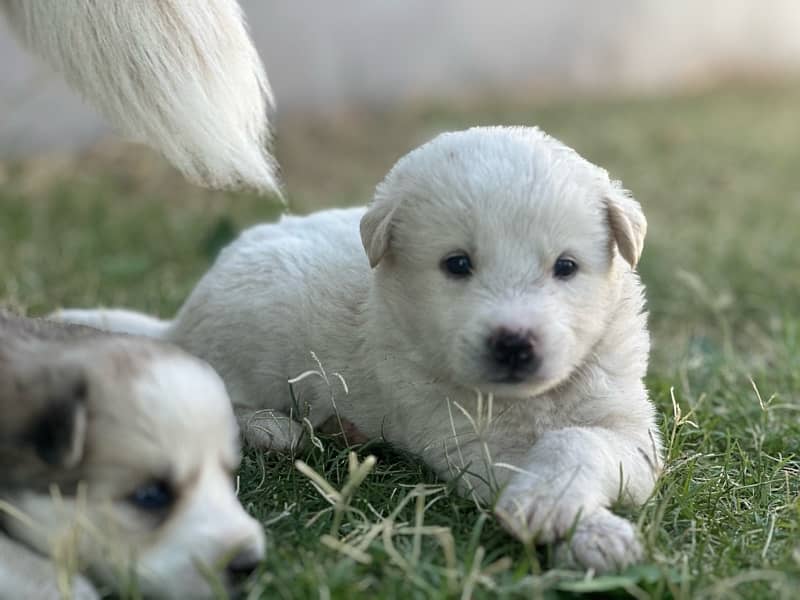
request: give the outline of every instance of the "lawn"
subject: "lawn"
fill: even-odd
[[[648,562],[613,578],[551,569],[549,550],[527,548],[508,538],[485,511],[454,495],[419,464],[380,445],[355,448],[359,461],[374,453],[378,463],[346,500],[349,509],[339,517],[290,456],[247,454],[241,472],[241,499],[265,523],[270,542],[269,556],[251,583],[250,598],[317,598],[571,597],[576,594],[644,598],[796,598],[800,592],[800,125],[800,87],[729,89],[697,96],[629,101],[571,102],[539,106],[490,100],[455,106],[418,106],[390,114],[353,114],[315,123],[287,118],[279,124],[277,149],[293,211],[366,202],[375,185],[399,156],[439,131],[477,124],[538,124],[620,178],[642,204],[650,224],[640,271],[647,286],[654,346],[648,382],[668,445],[668,465],[656,493],[644,509],[635,513],[648,549]],[[152,154],[113,143],[79,156],[0,164],[0,302],[35,315],[60,306],[122,305],[171,316],[221,246],[245,225],[275,218],[282,209],[274,199],[199,190],[187,184]],[[348,451],[321,437],[320,446],[302,458],[338,490],[348,481]]]

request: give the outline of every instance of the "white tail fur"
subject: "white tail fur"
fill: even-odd
[[[72,309],[66,309],[57,311],[48,316],[49,319],[93,327],[97,329],[118,333],[123,333],[161,339],[166,337],[171,321],[160,320],[151,316],[127,310],[117,309],[96,309],[92,310]]]
[[[192,181],[214,187],[248,186],[260,190],[277,191],[276,165],[268,149],[270,134],[267,112],[272,106],[272,96],[263,66],[249,36],[240,7],[235,0],[0,0],[0,8],[26,44],[64,74],[65,78],[127,136],[156,148]]]

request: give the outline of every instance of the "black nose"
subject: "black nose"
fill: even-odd
[[[531,333],[524,332],[515,332],[504,329],[500,329],[490,337],[489,344],[493,359],[499,365],[515,370],[534,370],[539,362]]]
[[[241,580],[251,575],[256,569],[261,562],[262,556],[257,552],[251,549],[247,549],[239,552],[227,565],[226,570],[229,576],[235,580]]]

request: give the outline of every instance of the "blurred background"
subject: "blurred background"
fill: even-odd
[[[243,5],[277,97],[280,119],[295,114],[325,116],[359,108],[389,110],[426,100],[458,101],[486,95],[535,101],[580,95],[616,97],[703,89],[733,80],[760,81],[800,74],[800,12],[795,1],[712,0],[700,3],[689,0],[607,0],[599,4],[580,1],[513,0],[497,5],[475,0],[403,1],[378,0],[366,3],[321,3],[310,0],[287,2],[244,0]],[[109,133],[102,121],[45,68],[19,48],[5,28],[0,35],[0,155],[7,157],[57,149],[81,148]]]
[[[511,0],[499,6],[476,0],[410,0],[400,3],[387,0],[344,4],[297,0],[290,2],[242,0],[253,36],[267,68],[277,101],[278,143],[290,148],[297,130],[313,122],[325,124],[357,120],[435,105],[444,110],[477,103],[534,107],[582,98],[611,99],[693,94],[733,84],[756,86],[793,79],[800,75],[800,14],[795,1],[711,0],[700,4],[691,0],[607,0],[600,4],[579,1]],[[43,64],[24,51],[2,22],[0,26],[0,160],[82,152],[111,137],[111,131],[104,121]],[[294,171],[291,157],[285,167],[292,179]],[[374,131],[375,136],[386,138],[387,131]],[[336,158],[314,156],[314,161]]]

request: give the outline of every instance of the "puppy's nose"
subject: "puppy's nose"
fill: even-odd
[[[528,332],[512,331],[501,328],[490,337],[489,343],[492,355],[496,363],[502,366],[509,367],[513,370],[526,369],[533,369],[538,365],[539,359],[536,353],[532,334]]]
[[[228,564],[226,568],[227,573],[232,579],[237,580],[244,579],[254,572],[263,558],[263,552],[253,548],[247,548],[237,553]]]

